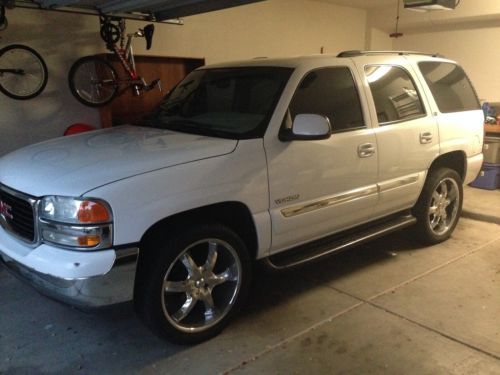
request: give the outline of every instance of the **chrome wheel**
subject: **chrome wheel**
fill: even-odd
[[[449,231],[451,227],[455,224],[456,219],[459,209],[460,204],[459,197],[459,189],[456,181],[452,178],[445,178],[440,181],[432,194],[428,215],[429,225],[432,231],[437,235],[442,235]]]
[[[228,243],[219,239],[207,238],[196,242],[188,246],[177,256],[168,269],[163,279],[161,294],[161,305],[166,319],[178,330],[191,333],[204,331],[219,323],[229,312],[235,303],[241,286],[242,265],[239,256],[233,247]]]
[[[458,222],[461,213],[463,196],[462,183],[462,179],[456,170],[449,168],[444,167],[430,171],[419,198],[412,210],[413,215],[416,217],[417,221],[416,229],[417,235],[416,239],[425,244],[435,244],[444,241],[450,237],[454,230]]]

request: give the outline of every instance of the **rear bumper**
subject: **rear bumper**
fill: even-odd
[[[94,308],[106,306],[131,300],[133,296],[134,283],[136,268],[136,261],[138,253],[138,248],[132,247],[118,251],[124,256],[116,258],[112,268],[104,275],[80,278],[64,278],[42,273],[21,264],[0,251],[0,262],[15,276],[31,285],[43,294],[76,307]]]
[[[481,170],[481,169],[483,162],[483,154],[481,153],[474,156],[470,157],[467,158],[467,164],[466,175],[464,179],[464,184],[468,184],[476,179],[476,178]]]

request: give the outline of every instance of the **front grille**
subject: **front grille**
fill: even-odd
[[[2,213],[1,221],[7,231],[11,232],[20,237],[30,242],[35,242],[34,214],[32,205],[30,202],[28,197],[14,192],[11,192],[7,189],[0,187],[0,200],[3,204],[4,210],[8,211]]]

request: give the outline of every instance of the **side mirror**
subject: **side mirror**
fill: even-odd
[[[330,122],[327,117],[316,114],[297,114],[293,122],[291,129],[284,131],[280,136],[280,140],[284,141],[299,140],[324,140],[330,138],[331,134],[331,127]]]

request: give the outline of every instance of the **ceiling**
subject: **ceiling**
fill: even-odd
[[[102,14],[126,18],[134,18],[155,21],[161,21],[224,9],[257,2],[264,0],[0,0],[0,5],[30,8],[64,11],[93,14]]]

